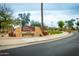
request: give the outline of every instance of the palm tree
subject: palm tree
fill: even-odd
[[[41,22],[42,26],[41,24],[43,30],[43,3],[41,3]]]
[[[30,13],[25,14],[25,13],[21,14],[17,14],[20,16],[18,17],[22,19],[22,27],[29,24],[30,20]]]

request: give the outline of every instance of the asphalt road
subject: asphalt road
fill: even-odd
[[[73,36],[60,40],[50,42],[46,43],[39,44],[28,46],[21,47],[17,48],[11,49],[0,51],[0,55],[14,56],[79,56],[79,33],[75,33]]]

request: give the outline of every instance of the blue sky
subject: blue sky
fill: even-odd
[[[44,23],[49,26],[53,25],[51,26],[57,26],[57,21],[61,20],[66,21],[64,20],[68,20],[72,18],[78,18],[79,16],[79,4],[77,3],[44,3]],[[40,11],[40,3],[8,3],[10,4],[6,4],[10,6],[14,13],[13,15],[14,17],[18,17],[18,14],[21,13],[31,13],[30,19],[33,20],[41,22]],[[53,24],[50,23],[53,22]]]
[[[79,10],[79,4],[77,3],[44,3],[44,10],[71,10],[76,11],[74,10]],[[12,7],[13,10],[14,8],[14,11],[21,11],[30,10],[31,11],[36,10],[40,10],[40,3],[9,3],[8,5]]]

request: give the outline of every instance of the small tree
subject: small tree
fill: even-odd
[[[58,25],[60,29],[61,27],[61,31],[62,30],[64,26],[64,22],[61,20],[62,21],[58,21]]]
[[[66,21],[67,26],[66,24],[66,26],[70,29],[73,29],[73,27],[75,19],[73,19]]]
[[[40,28],[41,25],[42,24],[36,21],[33,20],[30,22],[32,27],[33,26],[36,27],[34,26],[39,26]]]

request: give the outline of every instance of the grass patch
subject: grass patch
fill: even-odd
[[[28,35],[34,35],[34,33],[28,32],[22,32],[22,34],[23,36]]]

